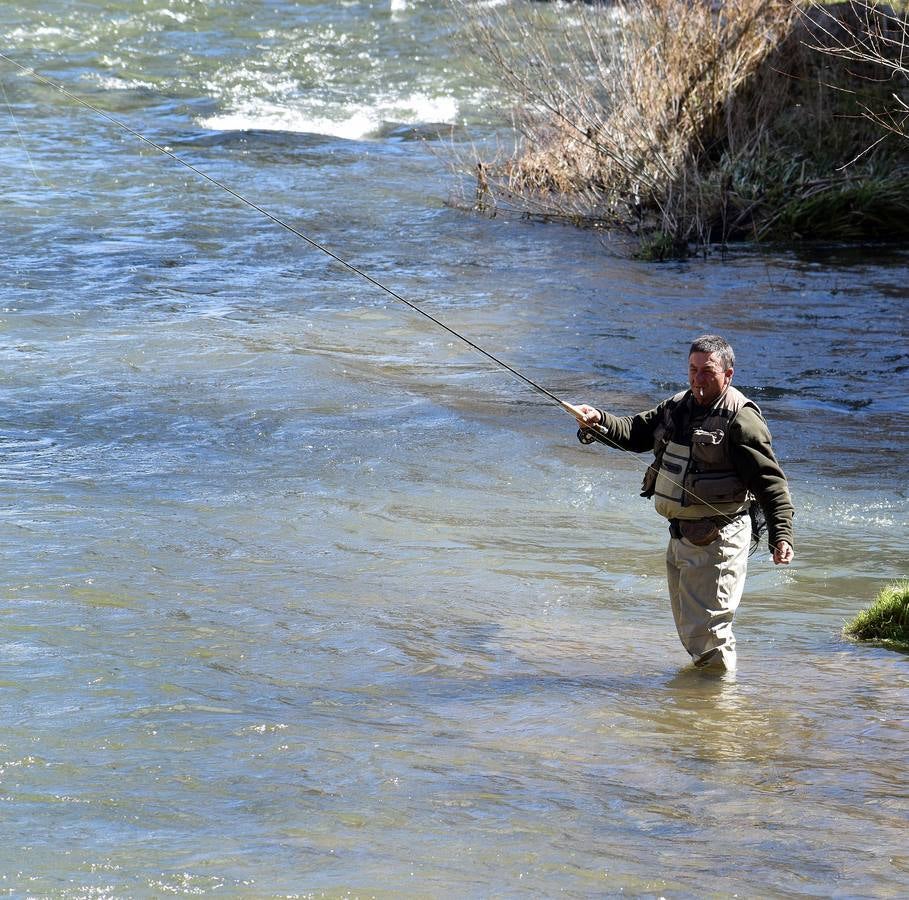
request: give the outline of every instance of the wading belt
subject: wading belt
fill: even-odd
[[[744,510],[738,513],[714,516],[697,519],[669,519],[669,528],[671,537],[677,539],[685,538],[691,543],[697,546],[705,546],[714,542],[717,538],[722,527],[748,515],[748,511]]]

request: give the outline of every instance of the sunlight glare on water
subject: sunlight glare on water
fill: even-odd
[[[50,3],[8,3],[0,13],[8,54],[72,88],[314,237],[564,398],[629,413],[650,407],[684,383],[684,353],[693,334],[725,333],[737,349],[736,383],[765,410],[797,504],[797,563],[783,571],[756,553],[737,624],[740,672],[717,679],[689,668],[674,631],[664,578],[665,527],[637,493],[645,460],[580,446],[564,413],[428,321],[104,120],[3,64],[3,285],[0,317],[2,616],[0,746],[0,891],[23,896],[303,895],[410,896],[900,896],[909,890],[906,655],[843,641],[840,627],[888,580],[906,576],[907,298],[905,252],[739,250],[726,257],[655,266],[620,258],[591,233],[465,214],[445,204],[454,186],[444,134],[497,136],[495,92],[454,37],[447,3],[117,3]]]

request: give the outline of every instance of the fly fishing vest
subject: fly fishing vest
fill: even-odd
[[[760,415],[759,407],[730,385],[713,406],[693,424],[689,391],[679,392],[667,402],[662,420],[654,430],[654,447],[655,459],[645,474],[641,495],[654,498],[655,511],[670,519],[695,519],[723,515],[733,515],[747,510],[752,499],[744,483],[733,466],[729,449],[729,430],[738,412],[748,405]]]

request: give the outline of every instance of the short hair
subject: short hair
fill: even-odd
[[[707,353],[716,353],[720,358],[723,364],[725,370],[734,368],[735,362],[735,356],[732,346],[723,338],[717,335],[706,334],[695,339],[691,344],[688,355],[698,352]]]

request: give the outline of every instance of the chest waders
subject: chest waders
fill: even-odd
[[[742,595],[746,571],[750,530],[744,516],[753,499],[732,462],[729,431],[739,411],[747,405],[761,411],[731,385],[710,409],[701,414],[687,390],[672,397],[654,433],[655,460],[645,476],[643,493],[654,498],[655,509],[669,520],[671,537],[666,555],[667,579],[672,611],[679,637],[696,666],[718,666],[729,671],[736,667],[735,637],[731,626]]]

